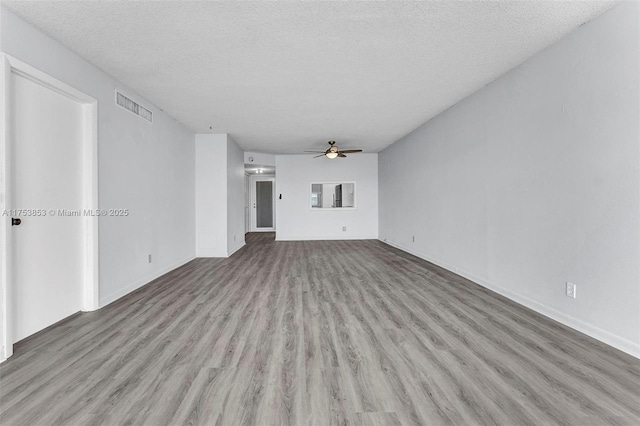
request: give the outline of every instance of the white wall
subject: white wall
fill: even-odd
[[[356,154],[344,159],[313,158],[309,155],[276,155],[276,240],[372,239],[378,237],[378,154]],[[334,210],[310,209],[310,182],[340,182],[356,181],[356,201],[357,209],[341,211]],[[342,231],[343,226],[347,226],[347,232]],[[282,199],[278,198],[282,193]]]
[[[227,169],[227,153],[228,147],[226,134],[197,134],[195,138],[195,167],[196,171],[195,186],[196,244],[196,256],[201,257],[227,257],[227,251]]]
[[[342,206],[345,207],[354,207],[355,205],[355,187],[352,185],[348,184],[343,186],[342,201]]]
[[[640,355],[640,219],[639,51],[639,4],[628,2],[617,6],[429,122],[380,153],[380,238],[458,273],[564,323],[630,353]],[[566,280],[577,284],[577,300],[566,297],[564,293]]]
[[[244,154],[236,142],[230,136],[227,139],[227,255],[231,255],[240,248],[245,245],[245,192],[244,169]]]
[[[100,304],[104,305],[193,258],[195,254],[194,186],[194,135],[182,125],[137,95],[133,91],[2,8],[0,27],[1,50],[84,92],[98,100],[99,188],[99,205],[100,209],[125,208],[130,210],[129,217],[101,217],[99,225]],[[135,100],[152,110],[154,117],[152,125],[114,104],[115,88],[122,90]],[[148,264],[148,254],[152,254],[153,262]]]
[[[322,187],[322,207],[325,208],[329,208],[333,207],[333,204],[335,184],[323,184]]]
[[[245,244],[244,235],[244,154],[235,141],[226,134],[199,134],[195,136],[196,176],[195,182],[196,190],[196,256],[201,257],[226,257],[231,255]]]
[[[270,154],[251,152],[244,152],[244,163],[249,164],[263,166],[275,166],[275,154]],[[250,158],[253,158],[253,161],[250,161]]]

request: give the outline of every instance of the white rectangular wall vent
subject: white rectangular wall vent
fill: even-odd
[[[144,107],[117,91],[116,92],[116,104],[125,109],[152,123],[153,121],[153,113],[148,109]]]

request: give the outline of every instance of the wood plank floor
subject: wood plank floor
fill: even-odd
[[[197,259],[97,312],[78,314],[17,344],[14,356],[0,366],[0,423],[10,425],[66,424],[231,425],[417,425],[474,424],[527,425],[555,424],[570,425],[640,425],[640,361],[539,315],[458,276],[376,241],[275,242],[273,234],[248,234],[247,246],[228,259]]]

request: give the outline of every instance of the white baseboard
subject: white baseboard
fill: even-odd
[[[376,236],[339,236],[287,236],[283,237],[276,234],[276,241],[311,241],[334,240],[376,240],[379,238]]]
[[[243,242],[229,252],[227,257],[229,257],[231,256],[246,245],[246,242],[243,241]]]
[[[381,239],[380,241],[391,246],[430,262],[459,275],[473,282],[512,300],[556,321],[587,335],[637,358],[640,358],[640,344],[631,341],[623,338],[589,323],[585,322],[523,295],[511,291],[501,286],[478,277],[468,272],[440,260],[395,243]]]
[[[226,253],[220,251],[216,249],[197,249],[195,258],[223,258],[227,257]]]
[[[195,259],[195,256],[190,256],[182,260],[166,267],[132,283],[127,286],[112,293],[103,298],[100,299],[100,308],[106,306],[124,296],[145,285],[159,277]]]
[[[213,249],[201,249],[197,250],[196,254],[196,258],[228,258],[247,244],[244,241],[236,247],[232,249],[227,253],[221,253],[217,250]]]

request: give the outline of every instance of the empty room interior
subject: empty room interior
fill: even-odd
[[[0,425],[640,425],[640,2],[634,1],[81,1],[1,1],[0,13]]]

